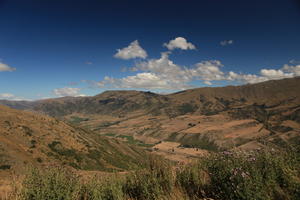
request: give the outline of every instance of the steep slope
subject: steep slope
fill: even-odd
[[[95,133],[86,131],[80,128],[77,128],[54,118],[43,115],[11,109],[4,106],[0,106],[0,172],[8,170],[18,171],[23,170],[27,164],[39,166],[53,164],[70,166],[76,169],[89,170],[101,170],[105,171],[131,169],[141,165],[145,155],[144,151],[114,139],[110,140]]]

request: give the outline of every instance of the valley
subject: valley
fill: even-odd
[[[161,95],[149,92],[131,91],[107,91],[93,97],[68,97],[30,102],[17,102],[1,101],[0,103],[14,108],[32,111],[45,114],[94,132],[100,135],[121,137],[127,136],[132,137],[131,141],[151,146],[161,141],[177,142],[184,147],[194,147],[213,151],[237,148],[248,149],[258,148],[269,142],[284,144],[299,140],[300,96],[300,78],[292,78],[249,85],[239,86],[230,86],[218,88],[202,88],[183,91],[167,95]]]
[[[127,172],[133,170],[142,169],[145,165],[149,155],[161,156],[177,165],[186,165],[214,153],[226,151],[237,152],[250,152],[263,149],[284,149],[291,146],[300,144],[300,84],[300,77],[275,81],[270,81],[257,84],[240,86],[231,86],[220,88],[203,88],[188,90],[166,95],[161,95],[149,92],[133,91],[108,91],[92,97],[68,97],[35,101],[1,101],[0,112],[0,165],[1,189],[11,191],[10,179],[23,174],[30,165],[38,168],[64,166],[80,176],[87,177],[99,172],[106,174],[113,172]]]

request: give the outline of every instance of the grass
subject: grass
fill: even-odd
[[[195,163],[183,166],[177,166],[162,159],[163,158],[150,156],[145,169],[132,171],[125,174],[113,174],[105,177],[96,177],[84,182],[77,176],[69,170],[61,168],[54,168],[45,170],[31,169],[23,181],[22,186],[17,195],[21,200],[34,200],[41,199],[50,200],[54,199],[67,200],[71,199],[78,200],[152,200],[175,199],[197,200],[210,198],[216,200],[295,200],[300,199],[300,162],[299,151],[260,150],[252,152],[228,152],[214,153],[200,160]]]
[[[76,116],[72,116],[69,121],[70,121],[70,123],[74,124],[78,124],[84,121],[88,121],[90,119],[88,118],[83,118]]]
[[[117,135],[114,133],[108,133],[104,134],[104,136],[115,137]]]
[[[87,152],[81,152],[77,150],[65,148],[59,141],[52,141],[52,143],[49,143],[48,146],[51,151],[47,152],[47,156],[52,157],[61,161],[65,164],[71,166],[76,169],[87,170],[97,170],[110,172],[113,171],[121,171],[134,169],[141,168],[144,164],[143,153],[137,154],[132,155],[132,156],[125,153],[121,153],[114,148],[108,141],[102,140],[100,145],[96,145],[93,147],[89,147]],[[108,152],[104,149],[109,149],[110,151]]]
[[[129,144],[135,145],[143,147],[152,147],[156,144],[147,144],[139,140],[134,139],[134,137],[133,136],[123,135],[120,135],[116,136],[116,138],[120,138],[123,139]]]
[[[206,136],[202,136],[200,139],[199,136],[197,134],[193,134],[195,135],[188,137],[190,138],[184,138],[180,140],[181,146],[182,146],[186,148],[197,148],[204,149],[215,152],[220,151],[220,148],[211,140]]]

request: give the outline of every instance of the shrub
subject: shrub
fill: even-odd
[[[96,177],[92,178],[83,188],[82,193],[84,197],[89,200],[121,200],[126,199],[122,187],[124,183],[123,184],[123,179],[120,178],[115,176],[112,176],[112,177],[104,179],[100,179]]]
[[[209,181],[209,178],[204,168],[201,163],[197,163],[197,164],[190,165],[181,169],[177,171],[176,182],[177,187],[179,187],[192,199],[195,197],[205,197],[205,191]]]
[[[35,169],[31,169],[23,181],[19,199],[28,200],[54,200],[126,200],[130,199],[147,200],[176,199],[186,199],[197,200],[201,199],[244,200],[295,200],[300,199],[300,191],[299,150],[287,151],[276,151],[278,150],[264,151],[261,150],[252,152],[228,152],[214,153],[201,159],[196,163],[183,166],[174,171],[174,166],[159,157],[149,156],[146,168],[142,170],[133,171],[123,175],[117,173],[107,176],[107,178],[99,177],[94,177],[84,184],[78,177],[68,170],[60,168],[55,168],[43,170]]]
[[[192,104],[186,103],[183,104],[178,107],[179,114],[180,113],[182,115],[189,113],[192,113],[196,111],[197,109],[197,107]]]
[[[0,170],[7,170],[11,168],[11,165],[3,164],[5,165],[0,165]]]
[[[43,162],[41,158],[39,156],[36,160],[38,161],[36,162],[42,163]]]
[[[161,199],[162,196],[168,194],[172,191],[174,183],[173,177],[170,164],[161,160],[163,158],[151,157],[149,159],[148,165],[146,170],[134,172],[130,174],[130,175],[126,177],[126,181],[124,187],[124,192],[130,197],[134,199],[146,200],[150,200]]]
[[[65,169],[61,168],[55,168],[44,170],[40,170],[32,167],[29,171],[22,184],[22,188],[20,194],[21,199],[28,200],[42,200],[40,199],[47,200],[74,200],[78,196],[80,189],[80,185],[76,176],[72,173]]]
[[[300,190],[299,169],[297,170],[295,166],[298,166],[297,161],[294,160],[292,154],[278,151],[271,152],[265,151],[260,151],[249,153],[225,152],[212,155],[202,160],[197,164],[190,166],[177,174],[177,181],[184,191],[191,196],[211,198],[215,199],[230,200],[238,199],[241,200],[249,200],[254,199],[258,200],[279,199],[279,195],[281,199],[299,199]],[[204,178],[206,174],[210,178]]]

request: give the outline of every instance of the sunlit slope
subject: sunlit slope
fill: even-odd
[[[22,106],[35,111],[61,118],[100,134],[119,135],[129,135],[145,142],[155,142],[166,140],[178,142],[187,147],[195,146],[208,149],[217,149],[238,147],[247,148],[258,148],[265,142],[272,141],[279,144],[294,142],[299,140],[300,124],[300,77],[269,81],[256,84],[251,84],[239,86],[215,87],[200,88],[182,91],[167,95],[160,95],[149,92],[133,91],[108,91],[92,97],[68,97],[30,102],[20,102],[19,106],[17,102],[4,102],[13,107]]]
[[[77,169],[88,170],[102,170],[106,171],[130,169],[137,167],[142,164],[145,154],[142,150],[113,139],[109,140],[92,132],[75,127],[51,117],[43,115],[31,113],[26,111],[15,110],[4,106],[0,106],[0,168],[17,171],[23,169],[27,164],[40,166],[52,164],[59,165],[66,165]]]

